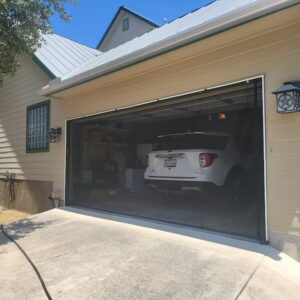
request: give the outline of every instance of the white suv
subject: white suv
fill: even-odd
[[[217,132],[195,132],[191,133],[183,133],[160,136],[159,135],[152,151],[148,156],[148,166],[145,172],[144,177],[147,187],[160,190],[195,190],[201,192],[208,187],[216,186],[225,187],[232,193],[236,194],[241,188],[243,176],[252,160],[245,159],[245,155],[237,150],[236,140],[234,136],[230,134]]]

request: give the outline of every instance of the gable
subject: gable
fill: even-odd
[[[148,32],[159,26],[131,11],[121,7],[111,23],[99,44],[97,48],[101,51],[104,52],[108,51],[114,48]],[[123,27],[125,24],[125,28]]]
[[[34,53],[33,60],[46,72],[50,79],[58,78],[62,76],[75,69],[90,59],[97,56],[101,54],[98,50],[91,48],[59,35],[52,33],[54,34],[48,34],[43,36],[43,41],[41,47]]]

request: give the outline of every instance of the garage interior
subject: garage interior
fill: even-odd
[[[160,99],[144,104],[112,111],[95,116],[68,121],[66,201],[68,205],[167,222],[219,232],[237,236],[265,243],[264,155],[262,79],[259,78],[226,86],[198,91],[166,99]],[[211,169],[204,185],[200,175],[185,177],[183,171],[192,174],[191,167],[196,174]],[[217,176],[222,183],[215,184]],[[148,176],[153,171],[156,176]],[[194,160],[188,160],[192,154]]]

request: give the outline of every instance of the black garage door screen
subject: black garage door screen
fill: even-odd
[[[185,225],[241,236],[265,242],[264,164],[262,80],[260,78],[218,88],[200,91],[125,109],[121,109],[91,117],[68,121],[66,202],[71,205]]]

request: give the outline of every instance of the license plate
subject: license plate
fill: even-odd
[[[177,160],[175,159],[167,159],[169,160],[165,160],[164,163],[164,167],[173,168],[171,167],[176,167],[177,163]]]

